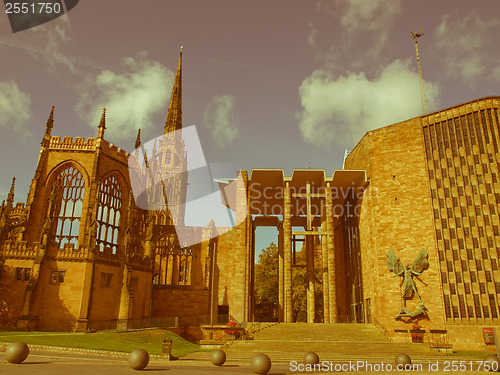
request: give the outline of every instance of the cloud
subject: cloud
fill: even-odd
[[[436,29],[434,34],[437,46],[444,57],[447,75],[453,77],[458,77],[471,86],[477,85],[477,79],[484,74],[499,78],[496,74],[496,69],[498,66],[498,58],[488,54],[481,53],[484,48],[496,49],[498,43],[496,35],[500,32],[500,20],[494,17],[488,21],[483,19],[474,12],[461,19],[447,15],[443,16],[439,25]]]
[[[344,32],[350,35],[357,34],[362,32],[369,33],[372,40],[372,52],[379,52],[387,40],[389,32],[396,17],[401,13],[402,5],[402,0],[336,0],[335,4],[341,8],[341,15],[340,22]]]
[[[12,130],[18,133],[21,137],[32,136],[32,134],[26,127],[27,122],[32,118],[31,108],[31,99],[29,94],[21,91],[17,85],[12,79],[8,81],[0,81],[0,125],[5,129]]]
[[[314,49],[315,47],[316,49],[316,40],[318,35],[318,31],[314,26],[312,22],[309,22],[309,27],[310,29],[307,40],[310,47]]]
[[[238,127],[238,121],[239,121],[236,110],[235,99],[233,95],[216,95],[211,100],[206,107],[204,111],[203,118],[204,125],[209,129],[215,141],[220,147],[231,143],[237,137],[239,132]]]
[[[0,43],[6,46],[23,50],[35,58],[48,63],[49,71],[61,73],[59,68],[65,67],[72,73],[78,73],[74,63],[79,61],[62,52],[63,46],[73,43],[72,32],[72,27],[69,17],[65,14],[47,23],[24,31],[16,34],[16,43],[9,42],[9,38],[1,38]]]
[[[81,69],[82,66],[97,70],[103,69],[93,62],[84,58],[78,57],[74,57],[64,51],[66,46],[70,46],[74,41],[72,34],[72,27],[69,16],[65,14],[49,22],[16,34],[15,44],[12,40],[10,30],[7,37],[2,37],[2,29],[0,26],[0,47],[12,48],[24,51],[32,57],[46,64],[44,67],[51,73],[59,75],[69,73],[73,76],[81,77],[86,72]]]
[[[420,115],[422,111],[418,75],[410,69],[410,61],[396,60],[387,66],[372,80],[367,79],[365,73],[351,73],[346,76],[341,76],[335,79],[330,71],[323,69],[318,69],[305,79],[299,89],[299,93],[303,111],[296,115],[299,121],[299,126],[303,139],[307,142],[323,148],[329,148],[335,145],[350,148],[354,146],[366,132],[381,127]],[[437,99],[439,91],[438,84],[426,82],[425,86],[429,108],[438,107]]]
[[[98,125],[103,107],[107,108],[107,115],[106,119],[107,133],[116,138],[125,139],[135,136],[138,128],[146,130],[152,126],[152,117],[157,111],[165,109],[168,105],[168,100],[174,78],[174,73],[161,64],[147,58],[147,52],[142,52],[133,57],[122,58],[120,73],[104,70],[94,76],[89,77],[77,87],[79,98],[75,109],[78,115],[90,126],[94,128]]]
[[[389,46],[388,39],[395,22],[402,11],[403,0],[330,0],[317,2],[316,11],[323,16],[317,21],[309,23],[309,30],[307,34],[307,41],[312,50],[317,63],[327,66],[334,71],[336,67],[344,67],[348,66],[352,69],[365,70],[368,74],[372,74],[377,62],[382,61],[388,62],[386,54],[381,52]],[[325,14],[334,20],[326,23],[321,20]]]
[[[70,21],[68,15],[65,15],[45,24],[29,30],[31,39],[37,40],[38,53],[34,53],[34,55],[42,57],[49,65],[49,70],[54,73],[62,66],[66,68],[73,74],[77,72],[74,59],[61,51],[62,47],[73,42],[71,22]]]
[[[493,74],[495,78],[496,79],[500,81],[500,66],[497,66],[495,69],[494,67]]]

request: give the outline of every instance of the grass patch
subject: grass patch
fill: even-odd
[[[127,332],[100,332],[88,334],[83,333],[41,332],[26,332],[12,331],[0,332],[0,341],[7,342],[11,342],[22,341],[29,344],[81,348],[99,350],[106,350],[124,352],[130,352],[137,348],[142,348],[148,351],[149,354],[161,354],[163,340],[168,339],[172,340],[172,356],[181,357],[196,351],[200,351],[200,346],[186,340],[172,332],[165,330],[155,329],[150,330]]]

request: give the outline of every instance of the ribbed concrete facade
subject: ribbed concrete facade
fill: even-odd
[[[500,98],[491,97],[477,100],[389,126],[367,133],[347,158],[345,167],[351,169],[365,169],[370,182],[362,202],[363,210],[359,224],[363,270],[363,290],[365,301],[370,304],[371,313],[393,334],[395,329],[409,329],[408,324],[393,319],[401,305],[401,281],[388,270],[385,255],[387,251],[393,249],[402,262],[411,264],[421,249],[427,249],[430,267],[415,282],[428,312],[428,318],[421,321],[424,330],[446,329],[453,347],[479,349],[482,342],[481,326],[498,326],[500,282],[498,263],[500,247],[498,206],[500,194],[500,187],[498,183],[500,130],[499,116]],[[419,303],[415,297],[409,304],[409,310],[414,311]]]

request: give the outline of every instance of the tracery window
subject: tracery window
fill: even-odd
[[[98,229],[96,242],[100,251],[103,251],[105,247],[109,247],[114,255],[116,253],[118,242],[118,233],[120,218],[120,213],[122,202],[122,190],[117,178],[114,176],[110,176],[100,185],[99,198],[99,205],[97,215],[97,219]]]
[[[55,183],[58,188],[58,196],[60,197],[56,217],[57,226],[55,238],[61,249],[67,243],[73,243],[76,248],[78,241],[79,229],[80,225],[85,184],[82,174],[72,165],[62,170]]]
[[[157,242],[157,246],[155,260],[155,274],[153,278],[153,284],[158,285],[191,285],[192,281],[191,276],[192,268],[193,248],[175,248],[170,242],[168,236]]]
[[[182,248],[180,253],[179,272],[179,285],[191,285],[191,275],[192,253],[192,248]]]
[[[170,165],[172,161],[172,152],[171,150],[167,150],[165,154],[165,163],[166,165]]]

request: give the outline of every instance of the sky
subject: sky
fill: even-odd
[[[345,149],[351,150],[368,131],[421,115],[422,109],[414,41],[409,37],[412,30],[423,29],[424,34],[419,40],[419,49],[429,111],[435,111],[482,97],[500,94],[500,50],[497,38],[500,32],[500,2],[496,0],[422,0],[418,2],[397,0],[338,0],[324,1],[302,0],[244,1],[86,0],[80,2],[64,16],[28,30],[13,33],[4,8],[0,8],[0,200],[6,198],[12,178],[16,177],[15,199],[24,203],[35,170],[41,141],[51,106],[55,106],[53,136],[96,137],[103,106],[107,108],[105,139],[130,152],[140,127],[143,142],[162,134],[180,49],[183,45],[183,125],[196,125],[207,163],[233,163],[238,169],[283,168],[288,176],[293,169],[312,167],[326,170],[328,175],[341,168]]]

